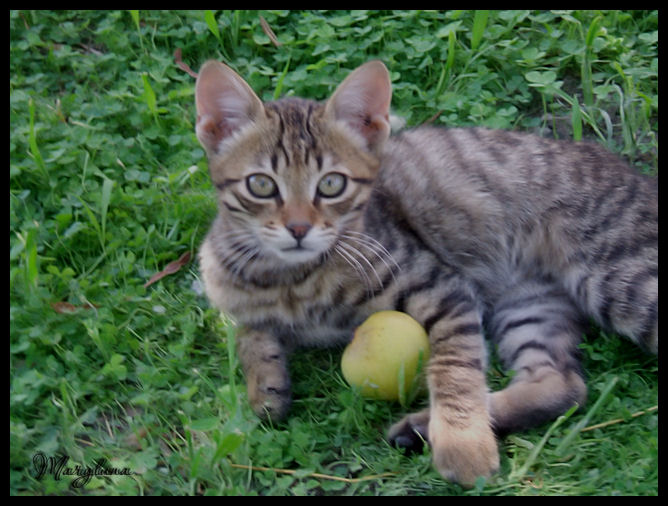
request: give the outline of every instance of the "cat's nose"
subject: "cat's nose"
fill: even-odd
[[[311,223],[305,222],[290,222],[285,225],[295,239],[300,240],[304,238],[312,227]]]

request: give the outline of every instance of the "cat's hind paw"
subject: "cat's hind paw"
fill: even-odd
[[[428,442],[429,409],[426,409],[406,416],[398,422],[392,425],[388,431],[387,436],[389,442],[394,446],[403,449],[405,453],[421,452],[423,448]]]

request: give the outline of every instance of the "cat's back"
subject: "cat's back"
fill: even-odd
[[[596,235],[603,241],[616,239],[646,228],[646,235],[655,235],[658,210],[657,179],[645,176],[597,143],[560,141],[520,132],[479,128],[418,127],[392,136],[386,145],[379,178],[380,194],[392,196],[396,212],[417,231],[431,231],[422,238],[428,243],[447,244],[448,251],[461,251],[466,258],[490,258],[507,249],[508,244],[522,238],[544,250],[545,241],[577,244],[581,239]]]
[[[482,192],[496,197],[509,204],[509,200],[520,199],[527,205],[545,203],[548,196],[550,201],[560,199],[570,200],[582,192],[589,197],[606,194],[612,188],[641,185],[639,189],[654,199],[656,195],[656,180],[640,174],[619,157],[595,142],[578,142],[550,139],[527,133],[478,127],[462,128],[418,127],[391,137],[385,150],[384,170],[388,179],[414,179],[438,188],[451,188],[456,185],[458,191]]]

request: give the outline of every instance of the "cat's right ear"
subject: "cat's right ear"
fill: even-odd
[[[222,142],[247,125],[264,115],[264,108],[261,101],[245,81],[229,67],[218,61],[210,60],[203,65],[198,75],[195,88],[196,108],[197,112],[196,133],[201,144],[209,154],[218,152]]]

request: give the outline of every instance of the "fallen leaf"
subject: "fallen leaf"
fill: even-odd
[[[153,275],[144,285],[145,288],[151,285],[166,276],[177,272],[185,265],[189,262],[192,254],[188,251],[181,256],[178,260],[171,262],[161,271]]]
[[[181,48],[177,48],[174,52],[174,60],[177,66],[196,79],[199,75],[193,71],[187,64],[182,61],[182,52]]]
[[[80,309],[88,309],[99,308],[100,306],[88,303],[81,305],[77,306],[65,301],[61,301],[57,302],[52,302],[51,305],[54,310],[58,313],[63,314],[71,314],[76,312]]]
[[[264,32],[269,38],[272,43],[277,47],[283,45],[278,40],[275,34],[270,26],[262,16],[259,16],[260,23],[262,28]]]

